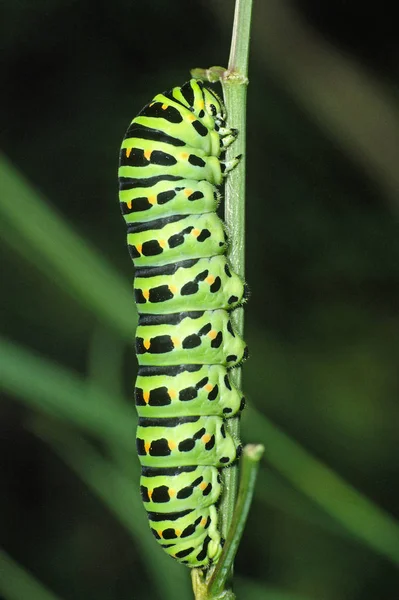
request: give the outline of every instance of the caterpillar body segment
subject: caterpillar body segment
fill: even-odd
[[[140,418],[137,430],[137,450],[142,466],[166,467],[175,466],[191,466],[195,464],[222,467],[232,463],[237,457],[240,452],[231,436],[227,433],[223,419],[218,416],[189,416],[163,419],[156,419]]]
[[[218,469],[213,466],[185,466],[166,469],[158,469],[153,467],[143,468],[140,490],[144,505],[149,512],[156,507],[158,513],[173,513],[192,510],[193,505],[198,509],[203,509],[216,502],[221,492],[221,479]]]
[[[242,393],[230,383],[229,370],[247,357],[247,347],[232,326],[229,311],[242,304],[245,298],[244,283],[231,269],[225,255],[227,246],[225,227],[216,213],[220,198],[218,187],[240,159],[223,160],[224,149],[236,140],[237,130],[227,127],[224,105],[218,96],[199,81],[191,80],[184,85],[158,95],[132,120],[122,144],[120,155],[119,180],[121,209],[128,228],[128,248],[135,267],[134,291],[139,317],[136,335],[136,351],[139,368],[134,393],[139,420],[137,431],[137,450],[142,467],[141,494],[153,534],[165,551],[180,562],[191,567],[207,567],[219,558],[223,543],[218,527],[218,504],[222,490],[220,471],[238,459],[242,445],[227,432],[225,420],[241,412],[245,402]]]
[[[208,566],[210,562],[216,561],[219,557],[222,549],[221,538],[218,528],[218,516],[215,504],[199,509],[193,509],[176,513],[171,513],[167,516],[163,513],[147,513],[153,534],[167,553],[180,562],[189,566],[202,567]]]
[[[168,177],[174,178],[178,181],[191,180],[198,181],[205,177],[211,184],[218,185],[222,182],[222,170],[220,161],[214,156],[207,156],[204,151],[191,149],[187,151],[186,146],[182,149],[171,148],[169,144],[160,142],[157,145],[157,149],[153,149],[153,140],[146,140],[130,139],[124,153],[121,158],[120,175],[125,178],[140,179],[143,168],[147,176],[156,179],[166,173]]]
[[[127,224],[138,222],[142,223],[176,215],[190,215],[207,213],[216,211],[220,195],[213,185],[206,181],[184,180],[184,184],[169,180],[159,180],[150,187],[129,187],[131,179],[123,182],[123,186],[120,190],[121,209]]]
[[[221,365],[180,365],[176,367],[139,367],[134,393],[137,412],[140,417],[157,418],[161,411],[165,417],[180,417],[183,409],[185,415],[190,416],[222,415],[226,418],[236,415],[243,407],[245,402],[241,393],[231,384],[227,369]]]
[[[158,266],[178,262],[183,256],[186,260],[212,256],[216,254],[222,254],[226,251],[227,241],[223,224],[214,212],[204,214],[169,217],[141,224],[129,225],[127,238],[129,252],[136,266]]]
[[[222,310],[174,313],[173,315],[140,315],[136,333],[136,353],[141,365],[154,366],[160,364],[160,360],[169,365],[192,364],[220,364],[230,367],[237,366],[246,356],[246,346],[244,341],[234,333],[227,311]]]
[[[242,300],[244,293],[244,286],[242,281],[235,273],[231,272],[224,254],[210,257],[181,261],[165,267],[143,268],[136,269],[134,285],[135,300],[141,314],[158,312],[167,313],[181,312],[186,310],[188,301],[192,311],[221,309],[230,310],[236,307]]]

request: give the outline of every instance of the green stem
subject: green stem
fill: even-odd
[[[228,67],[228,71],[246,79],[247,81],[249,48],[252,7],[252,0],[236,0],[232,37],[229,60]]]
[[[249,45],[249,36],[252,6],[252,0],[237,0],[233,28],[231,48],[228,69],[222,80],[224,96],[229,125],[239,129],[239,134],[237,140],[227,152],[227,161],[234,156],[243,155],[238,165],[228,176],[225,187],[225,221],[229,237],[229,247],[227,255],[232,268],[241,278],[245,279],[245,165],[246,133],[246,110],[247,72]],[[233,466],[223,471],[224,489],[220,505],[221,525],[221,530],[223,537],[227,537],[233,518],[235,504],[238,474],[238,466]],[[233,327],[239,336],[243,338],[244,326],[244,313],[243,308],[238,308],[231,315]],[[239,418],[227,419],[227,429],[234,439],[239,439]],[[241,390],[241,367],[231,371],[232,383]]]
[[[239,135],[233,150],[235,155],[242,154],[242,158],[238,166],[230,173],[225,185],[225,221],[229,239],[228,259],[233,270],[244,279],[245,263],[245,130],[245,107],[246,85],[230,85],[224,84],[226,104],[230,123],[239,130]],[[238,467],[235,465],[223,471],[224,489],[220,507],[222,536],[226,538],[231,522],[234,509],[237,485]],[[244,310],[240,306],[231,315],[231,320],[234,329],[239,336],[243,338],[244,324]],[[234,439],[239,440],[239,417],[233,417],[226,421],[227,429]],[[231,370],[230,378],[233,384],[240,390],[242,386],[242,378],[241,367]],[[227,161],[232,157],[228,156]]]
[[[257,474],[260,460],[264,452],[264,445],[250,444],[244,447],[241,463],[241,471],[239,491],[232,522],[222,555],[216,566],[208,585],[209,594],[211,598],[218,598],[223,591],[230,575],[231,569],[243,532],[252,500],[254,492]]]
[[[235,600],[235,595],[231,589],[224,589],[231,574],[232,566],[244,529],[254,492],[259,463],[264,453],[264,446],[259,444],[249,444],[244,448],[242,457],[240,475],[240,482],[237,501],[234,512],[233,519],[221,556],[216,566],[206,577],[201,569],[192,569],[192,584],[196,600]]]

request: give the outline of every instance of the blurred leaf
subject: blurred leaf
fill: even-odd
[[[237,577],[234,587],[237,592],[237,598],[241,598],[244,600],[312,600],[308,596],[304,596],[293,592],[292,593],[281,589],[272,587],[247,578]]]
[[[20,565],[11,558],[4,550],[0,548],[0,590],[3,594],[4,600],[60,600],[60,597],[55,594]]]
[[[89,384],[81,377],[7,340],[0,338],[0,388],[14,395],[30,407],[42,412],[55,416],[90,433],[134,451],[135,445],[134,433],[136,420],[135,411],[121,399],[116,403],[110,402],[109,397],[99,388]]]
[[[0,179],[1,183],[0,206],[0,214],[2,218],[2,227],[6,232],[5,239],[9,243],[36,267],[41,269],[77,299],[101,320],[107,323],[125,339],[132,339],[136,316],[132,295],[129,291],[129,286],[123,282],[104,258],[99,256],[99,252],[78,235],[50,205],[25,179],[5,157],[0,156]],[[14,235],[10,236],[10,227],[14,231]]]
[[[188,573],[184,568],[161,551],[150,532],[145,512],[138,489],[139,467],[137,458],[132,466],[132,478],[128,478],[109,461],[104,458],[88,443],[81,437],[71,431],[63,430],[59,427],[49,426],[40,421],[32,421],[32,428],[35,434],[49,444],[61,458],[103,502],[128,531],[143,554],[143,561],[148,572],[149,578],[157,589],[160,597],[166,600],[190,598],[190,590]],[[153,556],[159,549],[159,555],[155,561]]]
[[[123,379],[124,356],[126,347],[122,339],[100,324],[93,331],[90,340],[90,344],[88,354],[88,365],[87,374],[88,382],[94,385],[95,389],[101,389],[108,393],[113,402],[124,402],[122,385]]]
[[[326,531],[331,534],[338,535],[347,539],[353,535],[340,523],[330,515],[325,512],[320,505],[314,503],[310,497],[305,495],[299,490],[290,485],[287,481],[280,479],[281,476],[269,469],[260,471],[256,487],[255,496],[256,500],[264,503],[295,518],[299,519]]]
[[[395,563],[399,565],[399,526],[395,519],[386,513],[354,488],[331,469],[315,458],[295,441],[279,429],[263,415],[257,411],[253,407],[249,407],[243,420],[243,428],[244,436],[265,445],[265,459],[288,478],[294,485],[313,500],[357,537],[375,551],[385,556]]]
[[[119,406],[124,415],[127,403],[124,397],[123,386],[124,377],[122,372],[124,364],[125,345],[120,337],[106,329],[99,324],[94,330],[91,336],[88,354],[87,391],[88,395],[97,398],[99,389],[111,401],[117,412]],[[132,476],[131,464],[132,458],[131,446],[122,445],[119,439],[112,443],[108,439],[108,447],[113,459],[124,472]],[[136,423],[136,413],[133,417]]]

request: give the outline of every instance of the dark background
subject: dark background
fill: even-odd
[[[238,598],[281,600],[393,600],[397,598],[398,526],[379,511],[397,516],[398,331],[399,245],[398,239],[399,183],[396,164],[399,156],[398,35],[391,3],[302,0],[257,1],[254,7],[248,94],[247,277],[252,293],[246,312],[246,338],[252,354],[244,369],[245,395],[265,420],[253,413],[243,418],[243,441],[261,441],[267,446],[256,496],[236,563]],[[129,296],[133,269],[126,250],[124,225],[119,213],[116,175],[119,146],[129,121],[154,94],[187,81],[191,67],[227,64],[233,13],[233,1],[172,0],[130,1],[3,0],[0,7],[2,49],[1,140],[5,157],[1,197],[2,265],[2,369],[0,530],[4,552],[0,554],[3,600],[118,600],[174,597],[189,598],[188,572],[163,559],[145,524],[144,512],[131,498],[137,496],[131,392],[135,366],[132,344],[135,315]],[[330,468],[347,484],[329,494]],[[63,268],[74,263],[84,282],[80,287]],[[36,205],[53,215],[47,228]],[[70,238],[61,237],[57,228],[61,219]],[[83,247],[72,256],[68,240]],[[321,461],[315,477],[311,455]],[[12,205],[20,217],[18,223],[9,214]],[[124,420],[132,441],[122,434]],[[163,573],[157,587],[154,571]],[[351,497],[351,485],[362,495]]]

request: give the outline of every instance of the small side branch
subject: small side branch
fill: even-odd
[[[244,448],[241,463],[239,491],[232,522],[222,555],[216,566],[214,571],[208,583],[209,597],[213,599],[222,598],[228,598],[222,594],[229,577],[234,559],[242,536],[252,500],[260,461],[264,452],[264,445],[247,444]]]

